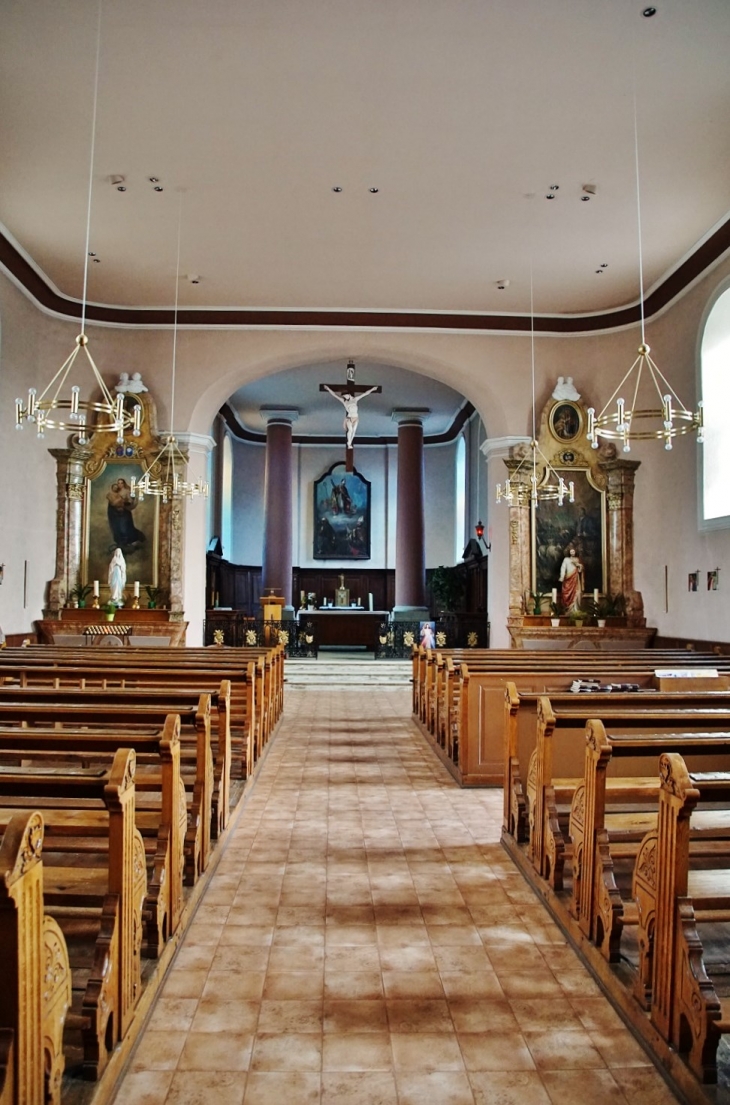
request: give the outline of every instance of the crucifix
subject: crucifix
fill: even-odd
[[[358,405],[359,401],[367,395],[382,392],[382,387],[378,385],[369,387],[355,384],[355,363],[350,360],[347,365],[347,382],[343,385],[336,385],[320,384],[320,391],[326,391],[343,404],[345,410],[344,427],[346,435],[346,471],[351,473],[354,469],[354,453],[353,442],[359,420]]]

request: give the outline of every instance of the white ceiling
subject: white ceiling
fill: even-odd
[[[182,306],[528,312],[529,262],[533,258],[536,312],[594,312],[634,301],[638,292],[632,72],[636,70],[645,277],[648,288],[675,266],[730,209],[730,3],[726,0],[656,0],[657,16],[643,19],[640,0],[125,0],[103,4],[91,243],[102,263],[90,265],[89,300],[118,305],[169,306],[174,300],[178,188],[183,188],[182,272],[200,274],[200,284],[180,283]],[[81,296],[97,19],[96,0],[2,0],[0,18],[0,221],[61,293]],[[113,172],[125,175],[127,191],[119,194],[107,179]],[[581,203],[581,186],[595,184],[596,197]],[[165,191],[155,194],[147,177],[158,176]],[[560,185],[555,201],[544,199],[551,183]]]

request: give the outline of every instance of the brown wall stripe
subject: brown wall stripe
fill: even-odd
[[[231,309],[183,309],[178,312],[178,324],[196,327],[296,327],[422,329],[521,332],[530,331],[530,318],[508,315],[419,312],[269,310]],[[655,315],[730,248],[730,218],[645,300],[645,317]],[[0,232],[0,264],[44,307],[70,319],[80,319],[81,305],[56,293]],[[539,331],[567,334],[619,328],[640,321],[639,304],[616,311],[577,316],[536,317]],[[87,321],[114,323],[128,326],[173,325],[172,308],[146,310],[109,305],[87,305]]]

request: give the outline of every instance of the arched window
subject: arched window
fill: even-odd
[[[730,287],[717,299],[708,316],[702,339],[701,352],[701,387],[704,404],[705,438],[702,461],[702,520],[710,525],[730,525],[730,432],[726,413],[730,410]]]
[[[466,519],[466,447],[464,435],[460,434],[456,445],[455,468],[455,563],[459,562],[462,558],[465,545]]]
[[[232,523],[232,502],[233,464],[232,447],[230,437],[227,432],[223,437],[222,446],[223,451],[222,464],[221,512],[221,541],[223,549],[223,556],[230,561],[233,560],[232,538],[233,534]]]

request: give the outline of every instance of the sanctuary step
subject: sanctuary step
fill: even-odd
[[[315,686],[319,685],[340,686],[399,686],[410,685],[412,678],[412,664],[410,660],[374,660],[371,653],[346,651],[339,652],[321,650],[317,659],[303,658],[287,658],[285,681],[290,686]]]

